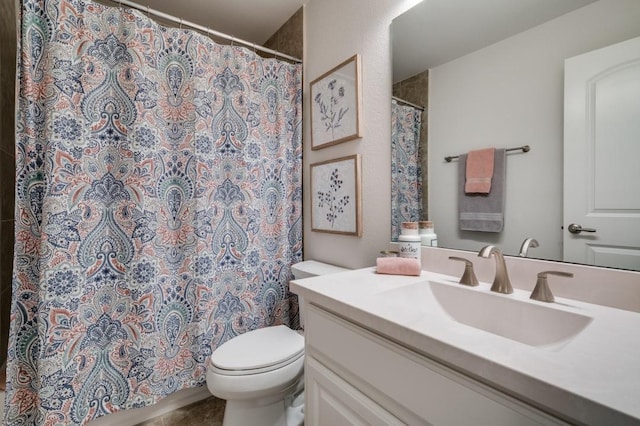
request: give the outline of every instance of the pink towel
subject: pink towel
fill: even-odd
[[[494,160],[495,148],[481,149],[483,150],[470,151],[467,156],[466,167],[465,193],[481,193],[486,194],[490,193],[491,187],[491,182],[494,171]]]
[[[380,274],[403,275],[419,276],[421,273],[421,266],[417,259],[394,257],[386,257],[384,258],[377,258],[377,268],[376,272]]]

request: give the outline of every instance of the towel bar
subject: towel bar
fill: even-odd
[[[530,151],[530,149],[531,149],[529,145],[523,145],[525,146],[510,148],[506,149],[507,152],[512,151],[517,151],[521,150],[525,153]],[[459,158],[459,154],[455,156],[448,156],[444,158],[446,162],[450,162],[454,159],[455,159]]]

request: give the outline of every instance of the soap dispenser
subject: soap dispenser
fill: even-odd
[[[432,221],[419,221],[419,233],[421,240],[421,244],[424,246],[437,247],[437,236],[434,230],[434,226]]]
[[[401,232],[398,238],[399,243],[398,252],[399,257],[410,258],[415,259],[419,262],[421,262],[421,238],[418,231],[418,222],[401,222]]]

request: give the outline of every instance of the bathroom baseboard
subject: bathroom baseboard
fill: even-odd
[[[206,386],[182,390],[170,395],[154,405],[142,408],[126,410],[102,417],[88,423],[87,426],[108,426],[117,424],[119,426],[133,426],[143,422],[168,413],[177,409],[209,397],[211,396]]]

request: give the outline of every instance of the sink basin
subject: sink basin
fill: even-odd
[[[385,291],[376,295],[382,298],[387,306],[408,311],[413,311],[410,307],[416,307],[419,313],[413,320],[420,320],[420,317],[442,314],[459,323],[535,347],[556,347],[561,343],[566,343],[576,336],[588,326],[592,319],[588,316],[566,310],[560,306],[546,305],[528,300],[528,293],[517,290],[515,294],[507,295],[490,292],[488,288],[477,287],[471,288],[452,282],[427,281]]]

